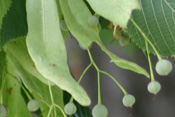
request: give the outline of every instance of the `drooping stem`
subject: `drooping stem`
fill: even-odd
[[[127,92],[122,86],[113,76],[106,72],[99,69],[97,65],[95,63],[89,50],[88,51],[88,52],[91,62],[97,71],[98,83],[98,103],[101,103],[101,97],[100,84],[100,73],[102,73],[106,75],[112,79],[120,88],[124,94],[125,95],[129,94]]]
[[[49,91],[51,99],[52,104],[55,117],[57,116],[56,111],[54,104],[55,104],[54,101],[52,91],[50,81],[48,80],[49,87]]]
[[[151,81],[154,81],[155,80],[152,66],[152,62],[151,61],[149,49],[147,41],[145,41],[146,48],[148,59],[150,71],[151,77]]]
[[[90,67],[93,65],[92,62],[91,62],[85,69],[81,75],[78,81],[78,83],[80,83],[83,77]],[[73,102],[73,97],[71,97],[70,102]]]
[[[98,104],[101,104],[102,103],[101,98],[101,92],[100,79],[100,73],[101,72],[97,71],[98,84]]]
[[[152,43],[145,34],[142,30],[132,18],[130,18],[130,19],[135,26],[137,28],[144,38],[150,45],[152,47],[158,58],[160,61],[162,59],[159,53]]]
[[[100,73],[102,73],[108,76],[109,77],[117,84],[124,94],[125,95],[129,94],[127,92],[123,87],[113,76],[108,73],[104,71],[100,70]]]

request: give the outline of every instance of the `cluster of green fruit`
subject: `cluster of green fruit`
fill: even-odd
[[[92,110],[92,113],[93,117],[107,117],[108,113],[108,111],[106,107],[102,104],[98,104],[94,106]],[[128,94],[124,96],[122,101],[124,105],[124,106],[128,107],[132,107],[132,106],[135,102],[135,97],[129,94]],[[76,113],[77,109],[74,103],[72,102],[70,102],[66,104],[64,108],[65,113],[69,115],[72,115]]]
[[[165,59],[161,59],[163,60],[159,60],[156,64],[156,67],[155,68],[157,73],[162,76],[168,75],[172,70],[173,66],[172,66],[171,62]],[[151,81],[148,85],[147,89],[148,89],[149,92],[156,95],[159,91],[160,91],[161,87],[160,83],[157,81]]]
[[[170,61],[169,61],[165,59],[162,59],[158,61],[155,68],[157,73],[162,76],[167,75],[171,72],[173,67]],[[93,117],[107,117],[108,115],[108,111],[106,107],[102,104],[96,104],[92,110],[92,113]],[[154,80],[154,77],[150,82],[147,87],[148,91],[149,92],[155,95],[160,91],[161,87],[160,83],[159,82]],[[123,105],[126,107],[132,107],[135,102],[136,101],[134,96],[130,94],[125,94],[122,100]],[[77,109],[74,103],[71,101],[65,105],[64,110],[67,115],[72,115],[76,113]],[[88,24],[93,27],[94,26],[98,26],[99,24],[99,20],[97,16],[90,16],[88,19]],[[60,28],[64,31],[68,31],[68,29],[63,19],[60,23]],[[120,43],[121,45],[125,43],[121,41],[126,41],[121,39]],[[128,39],[127,38],[126,42],[127,44],[128,43]]]

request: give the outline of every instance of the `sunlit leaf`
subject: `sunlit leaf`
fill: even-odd
[[[27,0],[27,14],[28,28],[27,45],[29,53],[36,66],[37,70],[47,79],[54,83],[62,89],[65,90],[71,94],[74,98],[76,100],[81,104],[84,105],[88,105],[90,104],[90,100],[88,96],[81,86],[73,79],[70,73],[67,63],[67,59],[66,50],[63,38],[60,30],[58,12],[56,2],[55,0],[46,1],[40,0]]]

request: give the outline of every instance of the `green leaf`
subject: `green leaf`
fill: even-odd
[[[47,106],[43,101],[50,105],[51,105],[51,101],[49,93],[49,89],[47,83],[48,85],[48,79],[46,82],[46,80],[36,69],[33,65],[34,65],[28,53],[24,37],[23,38],[15,39],[11,41],[8,42],[4,47],[6,51],[8,60],[10,64],[12,64],[15,69],[18,76],[20,76],[21,79],[25,86],[31,92],[35,99],[38,99],[36,100],[40,101],[40,106],[42,113],[43,111],[43,117],[44,115],[46,116],[48,112],[50,107]],[[62,108],[63,108],[64,104],[63,103],[63,97],[62,90],[56,86],[52,86],[52,90],[54,102]],[[56,109],[57,111],[57,115],[60,117],[62,117],[63,116],[60,110],[61,109]],[[53,113],[52,111],[51,116]]]
[[[5,104],[7,106],[9,113],[8,117],[32,117],[32,115],[28,110],[25,102],[24,99],[21,94],[21,88],[19,82],[15,78],[8,74],[6,74],[5,81],[6,79],[5,85],[3,91],[3,104]],[[16,76],[16,74],[12,66],[10,65],[12,64],[8,64],[8,68],[7,69],[9,73],[15,76]]]
[[[94,11],[98,14],[111,21],[115,25],[119,25],[123,28],[127,28],[127,24],[130,18],[132,11],[132,10],[136,9],[140,9],[140,6],[138,0],[87,0],[90,5]]]
[[[34,63],[31,58],[26,47],[26,44],[25,37],[21,37],[21,38],[14,39],[5,44],[4,49],[8,57],[10,57],[12,61],[16,60],[17,63],[22,66],[23,69],[34,76],[42,82],[46,84],[48,84],[48,80],[41,75],[37,70],[34,64]]]
[[[99,32],[97,28],[98,27],[93,27],[89,26],[88,21],[87,21],[89,16],[91,16],[91,14],[84,2],[80,0],[60,0],[60,3],[64,17],[65,20],[68,27],[70,31],[76,38],[80,44],[83,48],[88,49],[88,48],[92,42],[96,42],[106,54],[110,57],[112,62],[113,62],[118,66],[125,69],[131,70],[137,73],[142,74],[149,78],[149,74],[146,71],[146,70],[134,63],[123,59],[118,57],[112,53],[108,50],[106,48],[101,41],[99,36]]]
[[[2,22],[4,17],[6,14],[10,6],[11,2],[11,0],[0,0],[0,29],[1,31],[1,27],[3,22]]]
[[[1,96],[1,92],[2,84],[4,80],[3,78],[5,73],[5,68],[6,64],[5,61],[6,63],[5,56],[5,52],[1,51],[0,52],[0,94]]]
[[[10,40],[16,38],[20,36],[26,36],[27,32],[27,26],[26,17],[25,4],[25,0],[12,0],[12,3],[10,8],[6,16],[4,17],[1,31],[0,32],[0,47],[1,49],[3,45]],[[5,1],[7,0],[2,0]]]
[[[175,54],[175,7],[174,0],[140,0],[140,3],[142,7],[142,11],[134,11],[133,14],[133,18],[134,20],[139,26],[142,30],[147,36],[156,48],[161,55],[166,56],[170,56],[173,54]],[[130,22],[128,26],[128,29],[129,35],[133,41],[138,46],[142,49],[145,50],[145,41],[142,35],[141,34],[131,22]],[[153,49],[151,48],[150,52],[154,53]]]
[[[88,105],[91,103],[89,98],[85,91],[83,89],[72,77],[69,70],[67,63],[67,59],[66,50],[63,38],[60,30],[58,12],[56,2],[55,0],[46,1],[40,0],[27,0],[27,10],[28,30],[29,30],[27,38],[27,45],[29,53],[36,66],[37,70],[47,79],[54,83],[62,89],[65,90],[71,94],[74,98],[76,100],[81,104],[84,105]]]

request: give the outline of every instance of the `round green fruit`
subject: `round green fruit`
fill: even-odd
[[[129,94],[128,94],[124,96],[122,100],[124,106],[127,107],[132,107],[132,106],[135,102],[136,101],[134,96]]]
[[[163,75],[161,76],[167,75],[171,72],[173,67],[170,61],[166,60],[167,59],[163,59],[161,60],[156,63],[156,68],[155,66],[156,71],[159,75]]]
[[[29,111],[33,112],[37,111],[40,107],[40,105],[38,101],[33,99],[34,100],[30,100],[27,105]]]
[[[90,16],[88,19],[88,24],[91,26],[97,26],[99,24],[99,20],[97,16]]]
[[[157,94],[161,89],[161,87],[160,83],[156,81],[153,81],[149,83],[147,87],[148,91],[153,94]]]
[[[108,112],[107,108],[103,105],[102,104],[98,104],[93,108],[92,113],[93,117],[107,117],[108,116]]]
[[[66,104],[64,108],[65,113],[68,115],[72,115],[76,113],[77,109],[74,103],[70,102]]]

